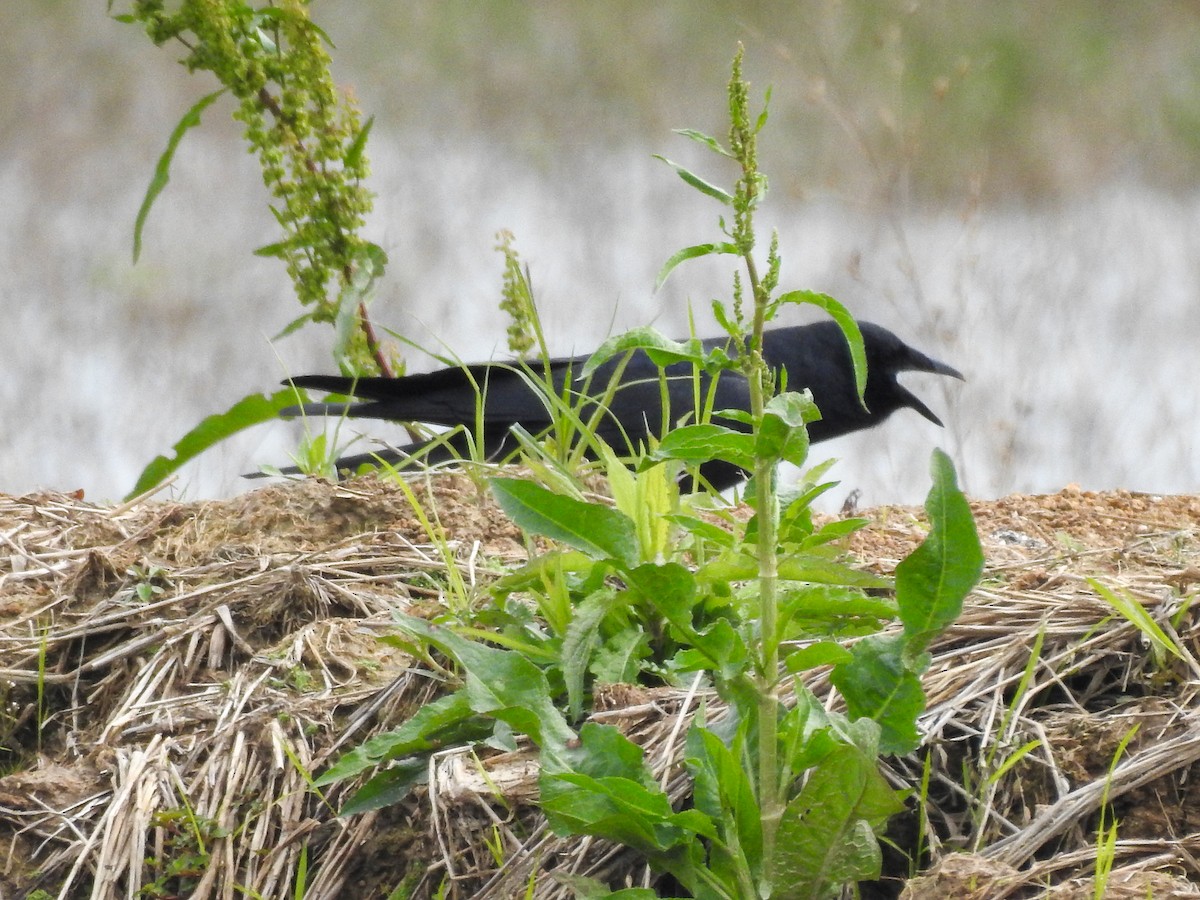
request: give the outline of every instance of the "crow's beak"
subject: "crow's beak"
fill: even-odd
[[[965,377],[957,369],[914,350],[910,350],[909,357],[904,370],[931,373],[954,377],[965,381]],[[928,420],[943,428],[943,422],[917,397],[897,382],[896,388],[905,400],[905,405],[916,411]]]
[[[904,405],[916,411],[927,419],[940,427],[943,427],[943,423],[938,416],[933,413],[920,399],[901,385],[897,384],[897,389],[899,393],[905,400]]]
[[[917,371],[944,375],[954,377],[965,381],[963,374],[951,366],[927,356],[915,350],[910,350],[908,363],[903,367],[903,371]]]

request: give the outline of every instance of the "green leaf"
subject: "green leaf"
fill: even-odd
[[[683,426],[670,431],[650,455],[655,460],[677,459],[689,464],[698,465],[714,459],[724,460],[751,471],[754,466],[754,436],[723,426],[710,423]]]
[[[200,99],[187,111],[171,133],[166,148],[158,160],[155,171],[135,219],[133,250],[133,262],[137,262],[141,253],[143,228],[153,203],[169,182],[169,169],[176,151],[185,133],[191,128],[200,125],[202,112],[227,90],[223,88]]]
[[[675,133],[702,144],[717,153],[728,158],[734,158],[732,154],[727,150],[714,138],[710,136],[693,129],[674,129]]]
[[[805,424],[820,418],[810,392],[785,392],[770,399],[765,408],[762,422],[757,435],[756,454],[760,459],[783,460],[801,467],[808,455],[809,439]]]
[[[642,631],[633,627],[627,627],[606,641],[596,652],[589,668],[598,681],[614,684],[635,684],[646,660],[652,657],[648,636]]]
[[[589,357],[580,374],[581,379],[590,376],[599,367],[609,360],[624,353],[637,350],[643,350],[655,365],[662,367],[679,362],[690,362],[702,366],[704,362],[704,349],[698,338],[682,342],[669,339],[653,328],[639,327],[608,339]]]
[[[693,801],[696,809],[720,825],[724,840],[714,844],[710,856],[710,866],[721,871],[728,883],[737,883],[736,878],[729,878],[737,869],[748,873],[759,871],[762,861],[762,841],[761,814],[754,788],[742,759],[713,732],[693,723],[684,745],[687,767],[693,778]],[[742,742],[736,739],[735,746]]]
[[[265,258],[273,258],[286,259],[293,246],[293,241],[289,239],[261,246],[252,251],[254,255]]]
[[[378,809],[398,803],[405,799],[414,787],[425,780],[429,768],[428,759],[422,758],[404,760],[386,769],[372,778],[349,798],[338,811],[339,816],[346,817]]]
[[[550,826],[558,835],[587,834],[618,842],[644,852],[674,872],[680,860],[676,850],[683,848],[686,854],[696,844],[696,836],[715,838],[716,831],[709,819],[697,810],[675,811],[643,761],[642,750],[613,727],[588,723],[582,727],[577,744],[563,752],[562,763],[544,764],[540,784],[540,804]]]
[[[551,758],[574,739],[574,734],[555,705],[545,674],[521,653],[493,648],[459,636],[449,629],[417,617],[396,613],[397,623],[405,630],[426,640],[456,660],[467,673],[465,694],[472,711],[506,722],[517,732],[526,734],[538,744],[546,758]]]
[[[795,674],[823,666],[850,662],[853,658],[850,651],[837,642],[831,641],[821,641],[804,647],[788,654],[783,658],[787,669],[790,673]]]
[[[561,653],[563,678],[568,692],[568,712],[573,721],[581,716],[583,707],[585,674],[588,670],[595,651],[602,639],[599,626],[612,608],[622,602],[616,590],[606,587],[589,595],[575,607],[563,641]]]
[[[853,586],[863,588],[889,588],[892,584],[889,580],[821,556],[797,553],[785,556],[778,562],[779,579],[814,583]],[[753,556],[742,553],[733,556],[726,554],[705,564],[696,573],[697,579],[709,583],[752,580],[758,576],[758,560]]]
[[[1152,617],[1145,607],[1127,590],[1123,590],[1119,593],[1109,588],[1095,578],[1088,577],[1087,581],[1091,587],[1123,617],[1136,627],[1149,642],[1155,664],[1162,667],[1168,654],[1183,659],[1183,654],[1176,644]]]
[[[877,631],[896,616],[896,605],[891,599],[867,596],[860,589],[847,587],[837,584],[808,584],[795,591],[783,590],[779,605],[779,629],[785,640],[793,640],[803,637],[826,636],[869,633]]]
[[[598,559],[612,559],[624,567],[633,567],[638,563],[638,549],[635,524],[626,516],[613,508],[582,501],[552,492],[530,481],[511,478],[491,478],[490,483],[501,509],[523,530],[559,541]]]
[[[934,481],[925,504],[932,528],[921,545],[897,566],[895,574],[897,603],[911,654],[920,653],[934,636],[946,628],[961,612],[963,601],[980,577],[984,560],[970,507],[957,487],[953,463],[943,451],[935,449],[930,463]]]
[[[806,304],[818,306],[834,319],[841,328],[848,342],[855,373],[856,391],[861,403],[865,391],[867,375],[867,365],[862,336],[856,320],[847,308],[831,296],[816,291],[800,290],[783,294],[777,300],[777,304]]]
[[[366,121],[355,136],[344,156],[344,164],[346,168],[352,170],[358,168],[361,164],[367,140],[375,120],[373,114]]]
[[[712,522],[693,516],[681,513],[674,513],[663,516],[666,520],[686,531],[693,539],[697,538],[721,548],[732,549],[736,539],[732,532]]]
[[[687,260],[714,254],[727,254],[738,255],[738,249],[735,244],[722,242],[697,245],[682,249],[671,256],[663,266],[656,278],[654,290],[658,292],[671,273],[678,265]]]
[[[920,741],[916,726],[917,719],[925,707],[925,698],[919,676],[928,660],[909,661],[906,656],[904,635],[876,635],[861,640],[852,647],[852,662],[837,665],[831,675],[831,681],[845,699],[848,715],[853,719],[864,717],[877,722],[881,729],[880,748],[884,753],[901,754],[915,750]]]
[[[653,154],[654,158],[664,162],[669,166],[688,184],[702,193],[714,198],[726,205],[733,205],[733,196],[723,189],[710,183],[696,175],[686,168],[659,154]],[[713,147],[720,152],[719,148],[713,140]]]
[[[290,322],[278,333],[271,339],[274,342],[291,335],[314,318],[314,313],[311,312],[303,314]]]
[[[854,745],[842,745],[811,772],[801,792],[786,807],[777,832],[776,881],[771,897],[786,900],[838,897],[845,883],[879,878],[882,860],[876,835],[890,816],[904,809],[899,796],[880,775],[875,759]]]
[[[241,399],[226,411],[206,417],[173,446],[173,456],[160,455],[150,462],[140,475],[136,483],[125,499],[129,500],[157,485],[181,466],[223,440],[253,425],[275,419],[280,411],[296,402],[296,391],[289,386],[271,395],[253,394]]]
[[[340,367],[347,369],[351,342],[359,326],[359,305],[369,304],[374,295],[374,286],[384,273],[387,260],[386,253],[375,244],[367,243],[357,249],[353,258],[351,276],[344,284],[338,296],[334,322],[336,338],[332,354]]]
[[[601,882],[595,879],[573,874],[556,872],[554,876],[555,881],[569,887],[574,893],[575,900],[664,900],[656,890],[648,888],[627,888],[613,891]]]
[[[392,730],[375,736],[344,754],[314,782],[318,787],[334,783],[376,766],[388,760],[436,749],[449,741],[466,739],[461,729],[464,723],[473,721],[477,724],[470,735],[476,738],[483,737],[490,729],[490,723],[485,731],[471,708],[464,693],[459,691],[441,697],[423,706],[410,718]]]
[[[695,640],[696,634],[692,624],[696,595],[695,580],[690,570],[675,561],[663,564],[645,563],[627,572],[625,578],[630,589],[640,596],[642,604],[672,624],[688,642]]]

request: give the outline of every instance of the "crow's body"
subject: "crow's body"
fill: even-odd
[[[396,378],[305,375],[289,380],[297,387],[354,396],[358,403],[307,403],[284,412],[291,415],[339,415],[463,427],[482,440],[486,456],[497,459],[517,447],[510,429],[518,424],[535,436],[552,425],[552,411],[543,390],[530,383],[543,375],[544,365],[534,360],[524,372],[517,363],[479,364]],[[811,441],[821,441],[876,425],[900,408],[911,408],[938,425],[942,424],[927,406],[896,380],[903,371],[920,371],[962,377],[956,370],[911,348],[884,327],[860,322],[869,367],[864,409],[856,397],[850,352],[838,325],[828,322],[765,331],[762,351],[769,366],[786,369],[788,389],[810,389],[823,418],[808,425]],[[569,381],[570,390],[601,398],[619,371],[618,386],[594,432],[618,452],[663,433],[664,416],[659,370],[643,352],[635,352],[621,369],[619,357],[599,367],[586,385],[577,379],[588,356],[552,359],[550,368],[558,395]],[[694,410],[693,366],[685,362],[666,368],[669,409],[666,420],[670,426]],[[732,372],[723,372],[716,381],[714,411],[750,408],[747,380]],[[718,490],[729,487],[746,477],[744,471],[728,463],[718,461],[702,466],[702,473]],[[390,462],[401,461],[425,445],[415,445],[345,458],[336,465],[351,469],[380,457]],[[466,452],[466,435],[460,435],[425,459],[430,463]],[[714,415],[713,422],[744,430],[746,425]],[[585,404],[581,417],[588,422],[595,404]],[[706,341],[708,347],[724,345],[725,338]],[[708,376],[702,376],[702,391],[707,391]]]

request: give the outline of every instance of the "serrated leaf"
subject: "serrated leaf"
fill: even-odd
[[[281,410],[296,402],[296,393],[290,386],[271,395],[255,394],[244,397],[223,413],[213,414],[204,419],[175,444],[171,456],[161,455],[152,460],[141,473],[136,483],[125,499],[133,498],[155,486],[183,465],[223,440],[251,426],[275,419]]]
[[[498,502],[507,515],[523,530],[559,541],[598,559],[610,559],[630,568],[637,564],[638,550],[635,525],[629,518],[615,509],[556,494],[530,481],[511,478],[492,478],[490,484]]]
[[[581,716],[583,708],[585,674],[588,670],[595,651],[602,639],[599,626],[610,610],[620,601],[617,592],[609,587],[589,595],[575,606],[562,644],[561,655],[562,674],[568,695],[568,712],[572,720],[576,720]]]
[[[133,250],[133,262],[137,262],[141,253],[143,228],[153,203],[168,183],[170,165],[181,140],[188,130],[200,124],[202,112],[228,89],[223,88],[199,99],[183,116],[170,135],[166,148],[159,158],[152,178],[135,219]]]

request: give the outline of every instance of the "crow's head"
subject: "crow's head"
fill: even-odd
[[[868,366],[868,379],[864,401],[874,420],[881,420],[900,408],[911,408],[930,421],[940,426],[943,424],[928,406],[898,381],[898,374],[910,371],[934,373],[964,379],[963,375],[953,367],[932,358],[909,346],[888,330],[872,323],[862,322],[860,326],[863,337]]]

